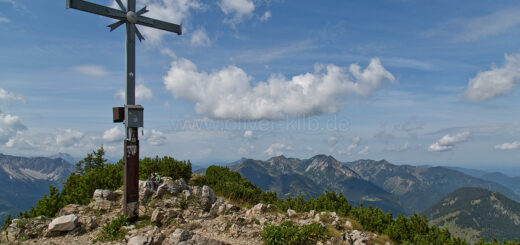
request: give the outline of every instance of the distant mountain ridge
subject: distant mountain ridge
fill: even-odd
[[[15,214],[22,210],[27,210],[49,190],[47,186],[52,185],[58,186],[75,170],[73,165],[61,158],[52,159],[47,157],[22,157],[6,155],[0,153],[0,185],[3,189],[0,193],[0,220],[4,220],[8,213]]]
[[[460,172],[443,167],[419,167],[407,165],[394,165],[385,160],[378,161],[370,160],[357,160],[357,161],[346,163],[345,164],[358,173],[362,178],[375,184],[387,191],[397,196],[405,208],[410,212],[423,210],[439,200],[447,194],[461,187],[478,187],[499,192],[514,200],[520,200],[520,197],[510,189],[494,182],[473,177]]]
[[[302,160],[295,158],[287,158],[283,155],[268,159],[267,161],[248,159],[230,166],[231,170],[238,172],[253,183],[264,190],[274,191],[281,197],[295,196],[316,197],[327,190],[344,193],[348,200],[355,204],[362,202],[366,205],[372,204],[386,211],[392,210],[394,214],[405,212],[396,197],[372,183],[363,179],[354,171],[331,156],[321,155],[317,155],[309,159]]]
[[[408,215],[416,211],[421,212],[449,193],[461,187],[478,187],[500,192],[514,200],[520,199],[511,189],[494,182],[473,177],[457,171],[443,167],[419,167],[407,165],[394,165],[387,161],[359,160],[353,162],[341,163],[331,156],[317,155],[309,159],[286,158],[282,155],[263,161],[250,159],[242,160],[228,167],[232,170],[238,172],[253,183],[264,190],[273,191],[282,197],[293,196],[315,197],[327,190],[343,193],[349,201],[355,204],[362,202],[366,205],[371,204],[385,210],[392,210],[394,214],[398,212]]]
[[[472,243],[477,242],[479,238],[483,238],[488,241],[496,237],[500,242],[503,238],[512,240],[520,237],[520,203],[514,201],[497,192],[494,192],[480,188],[468,187],[455,190],[424,211],[430,223],[444,228],[448,228],[453,235],[466,239]]]

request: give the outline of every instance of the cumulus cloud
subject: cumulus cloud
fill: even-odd
[[[153,94],[151,89],[142,84],[137,84],[135,88],[135,99],[138,101],[144,101],[149,100],[153,98]],[[126,100],[126,93],[124,89],[120,89],[116,94],[116,96],[120,98],[124,101]]]
[[[57,135],[56,133],[55,141],[57,146],[62,147],[68,147],[77,145],[81,144],[80,140],[81,141],[84,135],[82,132],[70,129],[59,129]]]
[[[364,155],[368,153],[369,148],[370,147],[366,146],[365,147],[357,153],[360,155]]]
[[[207,47],[211,46],[211,40],[208,36],[205,29],[204,28],[200,28],[193,32],[193,33],[191,36],[190,42],[191,46],[200,46]]]
[[[108,143],[119,142],[123,140],[125,135],[124,134],[123,130],[121,130],[119,126],[114,126],[114,127],[109,129],[105,131],[104,132],[102,137],[103,141]]]
[[[520,142],[516,141],[513,142],[507,143],[505,143],[500,145],[496,145],[495,144],[494,149],[499,150],[512,150],[520,148]]]
[[[22,95],[7,91],[4,89],[0,88],[0,100],[3,102],[7,102],[7,103],[11,101],[20,101],[25,103],[25,99]]]
[[[224,13],[224,14],[232,16],[230,20],[227,20],[233,23],[237,23],[242,21],[244,17],[250,17],[254,11],[255,9],[255,5],[253,1],[251,0],[220,0],[218,4],[220,8]]]
[[[270,145],[266,151],[264,153],[270,156],[276,156],[283,155],[285,150],[285,152],[294,150],[293,149],[290,145],[286,145],[281,143],[276,143],[271,145]]]
[[[474,78],[470,79],[469,83],[464,95],[466,99],[473,101],[481,101],[490,99],[501,95],[510,93],[518,85],[520,77],[520,53],[515,55],[505,55],[505,63],[503,67],[492,66],[490,70],[484,71],[480,71]]]
[[[257,137],[255,136],[253,131],[251,130],[246,130],[243,135],[243,137],[249,140],[251,140]]]
[[[332,136],[331,136],[327,138],[327,143],[332,146],[338,145],[337,144],[339,140],[338,137]]]
[[[189,18],[192,10],[199,10],[204,9],[204,5],[200,1],[196,0],[142,0],[138,2],[147,8],[150,11],[144,15],[148,17],[158,19],[164,21],[178,24],[182,24],[185,20]],[[143,26],[138,26],[139,29],[149,43],[156,44],[160,43],[163,37],[169,33],[167,32]],[[119,9],[114,0],[112,7]]]
[[[167,139],[163,132],[162,132],[158,130],[152,129],[150,137],[146,140],[152,145],[157,146],[163,145],[165,144]]]
[[[97,65],[82,65],[73,67],[72,66],[72,70],[81,74],[96,77],[100,77],[107,76],[109,73],[107,69],[101,66]]]
[[[449,134],[445,135],[439,140],[433,144],[429,146],[428,151],[437,152],[448,151],[453,149],[455,145],[455,144],[467,141],[470,135],[471,134],[467,131],[452,135]]]
[[[349,152],[353,150],[354,148],[358,147],[359,142],[360,144],[361,138],[357,136],[352,139],[352,143],[347,147],[347,152]]]
[[[10,23],[11,22],[10,19],[0,16],[0,23]]]
[[[346,97],[353,94],[362,96],[366,96],[379,87],[386,81],[395,82],[395,77],[382,66],[379,59],[374,58],[364,70],[357,64],[351,64],[347,72],[345,68],[332,65],[317,65],[314,72],[294,76],[290,80],[281,75],[273,75],[265,82],[259,82],[252,86],[251,77],[238,67],[232,65],[210,73],[199,72],[195,64],[186,59],[179,59],[172,62],[169,72],[163,79],[166,89],[172,93],[175,98],[180,98],[195,102],[195,112],[208,116],[213,119],[242,121],[253,120],[282,120],[284,116],[305,117],[316,115],[335,113],[341,108]]]
[[[26,135],[26,131],[22,132],[21,131],[17,132],[16,136],[9,139],[5,144],[6,147],[19,149],[20,150],[32,150],[36,149],[40,147],[37,143],[29,139],[34,138]]]
[[[269,20],[271,17],[272,16],[270,11],[266,11],[263,15],[259,17],[259,20],[263,22]]]
[[[27,128],[20,120],[18,116],[4,113],[3,114],[0,110],[0,144],[4,144],[8,142],[10,140],[19,132],[21,132],[27,130]]]

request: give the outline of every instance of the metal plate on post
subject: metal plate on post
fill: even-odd
[[[134,128],[143,127],[143,114],[144,108],[140,105],[125,105],[125,123],[128,128]]]

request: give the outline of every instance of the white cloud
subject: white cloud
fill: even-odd
[[[360,144],[361,138],[357,136],[352,139],[352,143],[347,147],[347,152],[349,152],[356,148],[357,147],[358,147],[359,142]]]
[[[139,3],[143,6],[147,6],[149,12],[143,15],[148,17],[172,23],[181,24],[190,16],[192,10],[203,9],[204,5],[200,1],[196,0],[141,0]],[[158,44],[162,39],[168,32],[147,27],[143,26],[138,26],[139,29],[149,43],[154,44]],[[113,2],[112,6],[118,8],[116,2]]]
[[[83,139],[84,134],[82,132],[70,129],[59,129],[57,135],[56,133],[55,141],[57,146],[62,147],[67,147],[80,145],[83,142],[79,142]]]
[[[200,46],[207,47],[211,46],[211,41],[206,32],[204,28],[199,28],[201,29],[197,29],[191,36],[190,42],[191,46]]]
[[[0,23],[10,23],[11,22],[10,19],[0,16]]]
[[[158,146],[163,145],[165,144],[167,139],[164,135],[164,133],[158,130],[153,129],[152,128],[150,137],[147,138],[147,140],[151,145]]]
[[[137,84],[135,88],[135,99],[140,102],[152,99],[153,98],[153,94],[150,88],[149,88],[142,84]],[[114,95],[120,98],[124,101],[126,100],[126,93],[124,89],[121,89]]]
[[[266,11],[263,15],[259,17],[259,20],[263,22],[269,20],[272,16],[270,11]]]
[[[283,155],[285,150],[285,152],[294,150],[293,149],[291,146],[280,143],[276,143],[271,145],[270,145],[266,151],[264,153],[270,156],[276,156]]]
[[[19,117],[15,115],[8,114],[2,113],[0,110],[0,144],[4,144],[8,142],[19,132],[27,130],[27,127],[20,121]]]
[[[1,88],[0,89],[0,100],[2,100],[4,102],[16,101],[20,101],[25,103],[25,99],[24,96],[10,92],[7,91]]]
[[[243,137],[249,140],[254,139],[256,137],[253,132],[254,131],[248,130],[247,129],[244,133]]]
[[[426,35],[432,35],[446,37],[458,41],[473,41],[492,36],[504,33],[520,24],[520,15],[518,15],[520,8],[506,8],[486,15],[467,18],[457,18],[446,21],[435,28],[427,31]]]
[[[401,152],[405,151],[409,149],[409,144],[407,141],[404,145],[395,147],[388,148],[389,151],[397,152]],[[438,147],[438,145],[437,145],[433,147]]]
[[[15,148],[19,150],[34,150],[39,148],[40,146],[35,142],[30,140],[30,139],[34,139],[34,137],[28,136],[24,132],[18,131],[20,132],[17,132],[16,136],[9,139],[5,144],[5,146],[11,148]]]
[[[470,135],[471,134],[467,131],[453,135],[448,134],[443,136],[442,138],[433,144],[429,146],[428,151],[439,152],[452,150],[454,148],[455,144],[467,141]]]
[[[229,20],[231,23],[236,23],[240,22],[246,17],[250,17],[255,9],[254,1],[250,0],[220,0],[218,4],[219,4],[220,9],[227,15],[231,15],[232,17],[233,18]]]
[[[72,67],[72,71],[73,69],[74,71],[85,75],[97,77],[107,76],[110,73],[104,67],[97,65],[80,65],[82,66],[78,66]]]
[[[123,140],[125,136],[123,130],[121,130],[119,126],[114,126],[114,127],[109,129],[105,131],[104,132],[102,137],[103,141],[108,143],[119,142]]]
[[[358,152],[359,155],[363,155],[368,153],[369,147],[367,146],[366,145],[363,149]]]
[[[520,78],[520,53],[515,55],[505,55],[505,63],[503,67],[492,66],[490,70],[484,71],[479,71],[475,78],[470,79],[465,95],[466,99],[474,101],[481,101],[493,98],[497,96],[509,93],[517,86]]]
[[[496,145],[495,144],[494,149],[501,150],[512,150],[520,148],[520,142],[516,141],[513,141],[515,142],[500,144],[502,145]]]
[[[272,75],[267,82],[257,82],[255,86],[251,86],[251,77],[238,67],[232,65],[211,73],[199,72],[195,64],[186,59],[179,59],[172,62],[169,72],[163,79],[166,89],[172,93],[175,98],[182,98],[195,103],[195,111],[200,114],[204,114],[210,118],[224,120],[281,120],[284,116],[303,117],[335,113],[341,108],[346,97],[351,94],[365,96],[381,86],[384,81],[395,81],[394,76],[383,67],[378,59],[374,57],[363,71],[358,64],[351,64],[349,68],[350,73],[344,68],[333,65],[317,65],[314,72],[295,76],[289,79],[281,75]]]
[[[327,142],[329,145],[334,146],[335,146],[338,142],[339,141],[337,137],[333,136],[329,136],[331,137],[328,137]]]

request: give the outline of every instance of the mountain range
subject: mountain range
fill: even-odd
[[[23,210],[27,210],[49,190],[49,185],[59,186],[74,170],[74,166],[68,162],[61,158],[37,157],[21,157],[6,155],[0,153],[0,185],[3,189],[0,193],[0,220],[4,220],[8,214],[14,215]]]
[[[407,165],[395,165],[386,161],[360,160],[352,162],[342,163],[330,156],[322,155],[317,155],[309,159],[286,158],[282,155],[264,161],[249,159],[245,159],[228,167],[237,172],[264,190],[273,191],[282,197],[294,196],[315,197],[327,190],[341,192],[354,204],[361,202],[365,205],[373,205],[385,211],[391,210],[394,214],[401,213],[408,215],[415,211],[421,212],[451,192],[462,187],[479,187],[499,192],[514,200],[520,200],[519,196],[507,187],[494,182],[473,177],[454,170],[442,167],[419,167]]]
[[[455,190],[424,211],[424,215],[428,217],[430,224],[449,229],[452,234],[465,239],[471,243],[476,243],[481,237],[489,241],[495,237],[499,240],[505,239],[512,240],[520,237],[520,203],[514,201],[497,192],[494,192],[480,188],[468,187]]]

